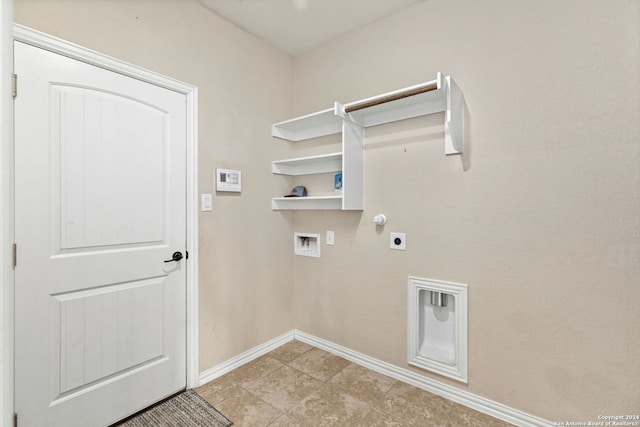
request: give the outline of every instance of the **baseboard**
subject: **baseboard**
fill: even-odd
[[[295,339],[344,358],[356,364],[443,397],[447,399],[486,414],[521,427],[554,427],[554,423],[471,393],[420,375],[414,372],[374,358],[326,340],[298,330],[291,330],[222,363],[202,372],[199,377],[199,386],[219,377],[263,355],[288,342]]]
[[[244,352],[239,355],[232,358],[200,373],[199,378],[199,385],[205,384],[261,356],[294,339],[295,337],[295,329],[272,339],[264,343]]]
[[[420,375],[408,370],[374,358],[334,343],[295,329],[294,334],[295,339],[344,358],[354,363],[403,382],[441,396],[447,399],[502,420],[520,427],[554,427],[554,423],[526,413],[491,400]]]

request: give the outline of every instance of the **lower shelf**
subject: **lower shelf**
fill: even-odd
[[[278,197],[272,199],[272,210],[342,210],[343,202],[342,196],[338,195],[336,196],[322,196],[300,197]]]

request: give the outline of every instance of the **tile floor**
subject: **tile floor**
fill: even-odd
[[[354,364],[344,359],[301,342],[294,340],[255,360],[195,390],[234,423],[236,427],[329,426],[355,426],[369,427],[384,426],[429,427],[433,426],[446,427],[470,426],[505,427],[509,424]]]

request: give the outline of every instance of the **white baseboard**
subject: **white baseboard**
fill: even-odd
[[[295,330],[295,339],[344,358],[356,364],[422,389],[478,411],[521,427],[554,427],[554,423],[471,393],[420,375],[406,369],[393,365],[301,331]]]
[[[292,330],[209,369],[201,373],[199,384],[202,385],[219,377],[230,371],[247,363],[290,341],[295,339],[344,358],[354,363],[395,379],[422,389],[478,411],[521,427],[554,427],[554,423],[471,393],[420,375],[411,371],[374,358],[299,330]]]
[[[200,373],[199,378],[199,384],[200,386],[217,378],[261,356],[294,339],[295,337],[295,329],[272,339],[240,354]]]

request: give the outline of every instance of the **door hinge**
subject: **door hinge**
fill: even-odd
[[[16,73],[12,74],[12,94],[13,98],[16,98],[17,96],[17,79],[18,77]]]
[[[15,268],[17,265],[17,245],[18,244],[14,243],[12,249],[12,266]]]

